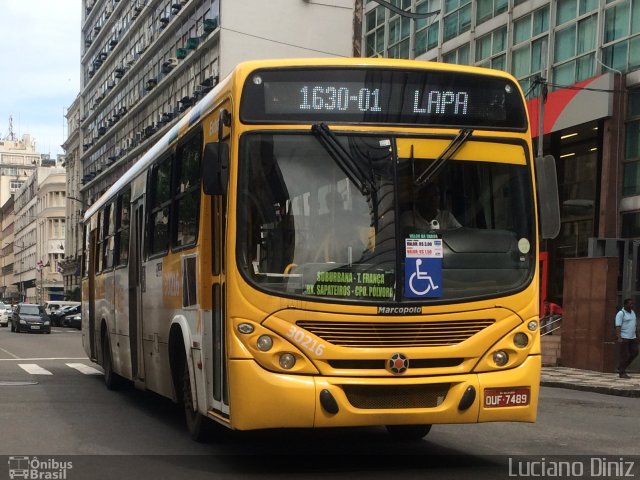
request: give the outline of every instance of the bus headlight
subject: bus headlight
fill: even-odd
[[[497,366],[503,366],[507,364],[509,360],[509,356],[505,351],[501,350],[500,350],[493,353],[493,360]]]
[[[529,342],[529,338],[528,337],[525,333],[519,332],[514,335],[514,343],[517,347],[522,348],[526,347],[527,346]]]
[[[272,348],[273,344],[273,340],[270,336],[265,334],[260,336],[257,341],[256,346],[260,351],[265,352],[269,351]]]
[[[290,353],[284,353],[280,355],[279,359],[279,363],[280,367],[286,370],[288,370],[294,367],[296,362],[296,359],[294,355]]]
[[[534,331],[538,328],[538,322],[534,320],[533,320],[529,322],[527,326],[529,330],[533,332]]]

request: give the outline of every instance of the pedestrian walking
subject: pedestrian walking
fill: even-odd
[[[638,355],[638,334],[637,329],[638,325],[634,308],[634,301],[628,297],[624,302],[623,308],[616,314],[615,321],[616,338],[619,345],[619,360],[618,369],[619,377],[626,379],[631,378],[625,371]]]

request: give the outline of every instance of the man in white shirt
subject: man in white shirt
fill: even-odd
[[[420,188],[418,193],[412,210],[406,211],[401,215],[400,222],[404,227],[411,226],[420,229],[454,229],[462,226],[450,211],[439,208],[441,195],[439,186],[434,182],[428,182]]]
[[[628,367],[638,355],[638,348],[637,325],[636,315],[633,309],[634,304],[632,299],[628,298],[624,300],[624,307],[616,314],[615,321],[616,336],[620,348],[620,352],[618,370],[620,378],[627,379],[631,377],[625,372]]]

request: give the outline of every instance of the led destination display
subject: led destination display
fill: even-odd
[[[248,123],[267,122],[320,122],[429,125],[444,126],[525,129],[526,117],[518,89],[513,82],[505,79],[468,74],[433,71],[376,69],[370,70],[332,68],[312,70],[297,69],[273,71],[265,70],[253,74],[246,82],[241,103],[241,120]]]

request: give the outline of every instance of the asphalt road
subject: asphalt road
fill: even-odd
[[[215,431],[212,441],[203,444],[193,443],[186,434],[181,410],[170,401],[153,394],[132,389],[114,392],[105,389],[100,368],[86,358],[80,344],[80,331],[55,327],[51,335],[17,334],[0,327],[0,480],[29,460],[40,474],[63,473],[65,479],[174,478],[178,479],[261,478],[413,478],[466,479],[523,477],[530,465],[551,465],[557,455],[568,455],[573,467],[583,466],[584,476],[608,462],[624,467],[626,462],[632,462],[636,478],[640,476],[638,437],[640,399],[550,388],[542,388],[538,420],[535,424],[507,423],[468,425],[436,425],[423,441],[412,443],[394,442],[381,427],[332,430],[305,430],[246,432]]]

